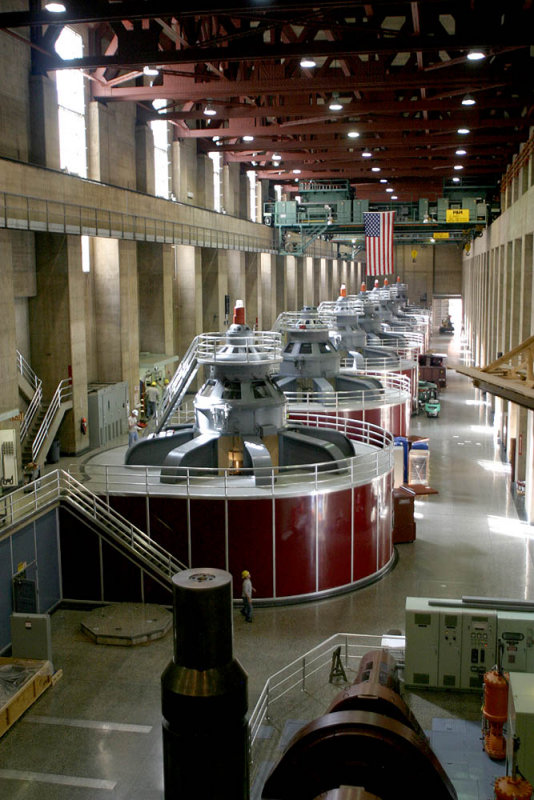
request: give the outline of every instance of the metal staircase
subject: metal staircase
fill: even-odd
[[[174,375],[168,385],[158,407],[156,414],[156,431],[160,432],[172,416],[175,411],[180,405],[188,389],[195,377],[198,371],[198,348],[200,336],[196,336],[192,341],[186,353],[180,363]]]
[[[4,536],[9,529],[15,530],[58,505],[65,507],[97,534],[114,546],[161,585],[172,591],[172,576],[187,567],[153,540],[144,532],[131,523],[69,474],[62,470],[55,470],[25,487],[8,494],[3,505],[3,513],[0,517],[0,536]]]
[[[17,349],[17,369],[19,390],[29,404],[21,424],[20,434],[21,442],[24,442],[30,430],[34,428],[34,420],[41,407],[42,401],[42,381],[33,370],[22,354]]]

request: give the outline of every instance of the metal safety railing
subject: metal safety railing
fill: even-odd
[[[374,377],[379,379],[382,384],[381,388],[358,389],[347,391],[327,391],[323,390],[311,391],[283,391],[290,405],[303,405],[308,406],[316,404],[330,408],[337,411],[356,406],[363,409],[409,401],[411,396],[410,379],[406,376],[396,373],[371,373],[355,369],[351,371],[351,375],[363,377]]]
[[[42,513],[61,502],[67,503],[70,508],[81,515],[87,520],[97,524],[114,541],[128,548],[146,567],[150,569],[162,580],[170,583],[173,575],[187,567],[141,530],[128,521],[70,474],[62,470],[56,470],[7,495],[0,499],[0,540],[9,534],[9,529],[23,523],[36,514]]]
[[[34,419],[42,404],[42,381],[36,374],[22,354],[17,349],[17,369],[19,373],[27,382],[33,390],[33,395],[24,415],[21,425],[20,432],[21,441],[24,441],[30,429]]]
[[[290,696],[311,690],[312,680],[315,687],[327,685],[334,651],[341,647],[341,657],[344,667],[356,671],[362,658],[369,650],[385,646],[392,650],[400,664],[404,662],[405,636],[387,634],[381,635],[337,633],[297,658],[268,678],[249,719],[249,730],[251,750],[251,762],[255,761],[255,747],[261,727],[273,712],[275,705],[282,706],[280,713],[285,715]]]
[[[156,411],[156,429],[159,431],[182,401],[198,370],[198,344],[199,336],[195,336],[191,342],[188,349],[179,364],[172,378],[166,388]]]
[[[241,335],[228,337],[226,333],[205,333],[198,336],[197,358],[202,363],[215,364],[219,362],[228,362],[234,354],[244,363],[270,363],[282,360],[281,347],[281,334],[270,331],[251,331]]]
[[[313,428],[319,427],[342,432],[356,445],[355,454],[338,460],[303,465],[248,468],[173,467],[124,465],[101,465],[97,464],[73,465],[68,469],[70,473],[90,482],[99,494],[128,494],[163,495],[169,490],[161,481],[161,477],[172,478],[172,494],[176,496],[197,497],[245,497],[260,491],[263,496],[281,496],[297,493],[302,486],[307,486],[307,491],[363,483],[383,474],[393,468],[393,435],[381,428],[370,423],[306,409],[295,411],[289,409],[288,422]]]
[[[273,254],[277,252],[270,232],[268,242],[264,233],[257,236],[220,227],[216,224],[206,227],[159,217],[150,217],[99,207],[94,207],[37,197],[0,191],[0,228],[95,236],[128,240],[190,245],[250,252],[267,252]],[[172,212],[178,215],[183,208],[188,209],[192,207],[172,201],[167,201],[172,207]],[[216,212],[209,212],[214,214],[214,221],[220,217]]]
[[[37,462],[42,447],[45,442],[54,421],[61,408],[62,404],[72,401],[72,380],[69,378],[61,381],[58,385],[39,429],[32,444],[32,461]]]

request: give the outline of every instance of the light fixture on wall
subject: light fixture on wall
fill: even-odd
[[[476,104],[476,102],[475,98],[471,95],[467,94],[468,95],[465,95],[461,102],[463,106],[472,106]]]
[[[341,104],[339,100],[339,96],[338,92],[333,92],[332,94],[332,98],[329,105],[329,109],[332,111],[340,111],[343,109],[343,105]]]
[[[467,59],[471,61],[476,61],[483,60],[486,56],[485,52],[479,48],[470,50],[467,54]]]
[[[214,116],[218,113],[217,112],[213,106],[212,103],[211,99],[207,98],[207,103],[203,111],[204,115],[209,117]]]

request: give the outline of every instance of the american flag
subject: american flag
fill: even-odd
[[[394,272],[393,261],[393,241],[394,211],[388,212],[365,212],[364,217],[367,265],[366,275],[386,275]]]

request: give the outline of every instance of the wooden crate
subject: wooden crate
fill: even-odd
[[[6,665],[13,665],[28,668],[38,669],[9,699],[0,709],[0,738],[14,723],[36,700],[47,688],[55,682],[52,672],[52,665],[50,661],[41,661],[30,659],[4,658],[0,656],[0,667]]]

